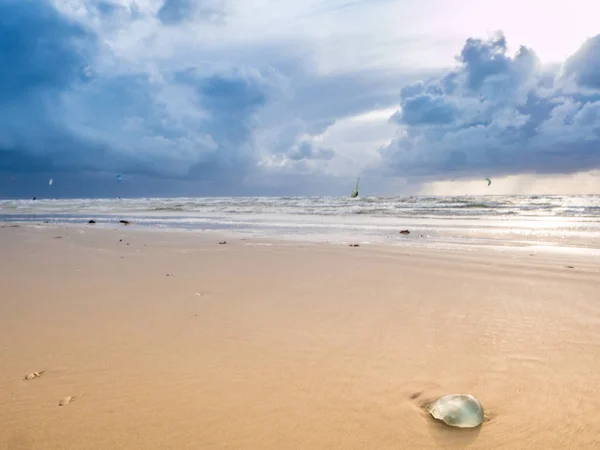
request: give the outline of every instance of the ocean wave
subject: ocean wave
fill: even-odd
[[[456,207],[460,208],[489,208],[491,207],[484,203],[466,203],[468,204],[463,204]]]
[[[136,214],[140,215],[167,214],[198,216],[214,214],[224,214],[234,216],[249,214],[269,216],[283,214],[299,216],[354,216],[380,218],[385,217],[431,217],[450,218],[458,216],[487,217],[515,216],[530,217],[582,217],[600,220],[600,196],[450,196],[446,197],[424,196],[390,197],[360,197],[356,199],[337,197],[286,197],[162,198],[120,199],[88,199],[8,200],[0,201],[0,214],[35,214],[39,215],[58,214]]]

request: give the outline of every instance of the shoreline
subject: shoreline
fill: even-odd
[[[180,233],[194,235],[209,235],[245,241],[261,241],[271,244],[325,244],[346,246],[352,244],[399,248],[408,250],[423,249],[446,251],[488,251],[492,253],[533,254],[538,255],[574,257],[583,257],[600,262],[600,238],[576,239],[544,241],[538,239],[508,238],[503,234],[495,234],[494,237],[465,239],[448,236],[443,237],[419,234],[419,229],[413,230],[410,236],[402,236],[397,230],[396,233],[376,236],[363,234],[359,231],[355,233],[344,232],[323,234],[314,229],[314,233],[291,231],[287,232],[280,230],[240,229],[233,227],[186,227],[148,224],[136,221],[136,215],[116,215],[94,216],[95,224],[87,224],[93,216],[86,216],[75,222],[31,220],[27,221],[14,220],[0,217],[0,227],[9,227],[13,225],[38,228],[74,228],[120,230],[125,228],[131,231],[139,232]],[[127,226],[117,222],[122,218],[131,221]]]
[[[137,227],[177,230],[212,231],[248,238],[325,243],[413,246],[440,248],[491,248],[498,251],[524,251],[568,253],[583,253],[600,257],[600,219],[598,207],[600,196],[539,196],[469,196],[361,197],[354,199],[343,197],[231,197],[104,199],[10,200],[0,201],[0,221],[71,223],[85,224],[89,219],[96,220],[97,226],[114,223],[120,219],[135,221]],[[409,230],[411,234],[400,234],[400,230]]]

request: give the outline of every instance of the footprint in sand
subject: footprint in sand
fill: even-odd
[[[40,371],[38,372],[31,372],[26,375],[23,379],[26,380],[31,380],[40,377],[46,372],[44,371]]]
[[[72,396],[68,396],[59,401],[58,406],[64,406],[74,401],[76,397]]]

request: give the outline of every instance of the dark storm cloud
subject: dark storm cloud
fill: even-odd
[[[4,106],[14,101],[20,101],[24,96],[39,95],[41,91],[60,89],[77,80],[94,45],[95,37],[79,25],[66,20],[45,1],[21,0],[5,0],[0,3],[0,100]]]
[[[11,1],[0,3],[0,60],[4,69],[0,72],[0,144],[0,170],[6,173],[71,173],[83,171],[123,172],[184,179],[188,178],[225,179],[229,176],[238,176],[256,160],[249,143],[254,126],[253,115],[268,100],[271,90],[276,88],[271,80],[256,70],[234,69],[220,73],[197,73],[192,70],[183,73],[166,74],[164,80],[156,82],[144,74],[106,74],[90,79],[84,75],[87,65],[93,62],[98,47],[96,35],[67,19],[46,2]],[[111,13],[111,7],[106,7],[104,12]]]

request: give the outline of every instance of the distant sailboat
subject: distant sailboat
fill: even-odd
[[[351,198],[356,198],[358,195],[359,193],[359,189],[358,191],[360,177],[358,177],[356,183],[355,189],[353,193],[351,194]]]

